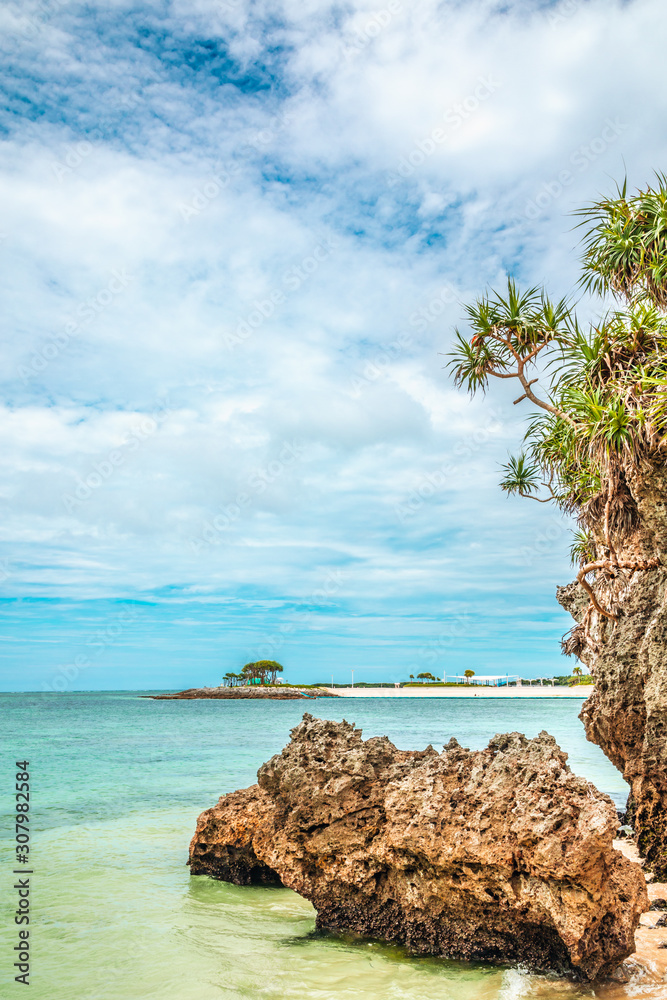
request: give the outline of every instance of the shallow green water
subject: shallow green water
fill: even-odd
[[[253,783],[257,766],[282,747],[305,710],[303,702],[155,702],[124,693],[0,695],[3,816],[6,820],[16,759],[31,760],[32,855],[31,991],[32,1000],[236,1000],[242,998],[329,1000],[335,998],[406,1000],[521,1000],[532,996],[552,1000],[596,995],[589,987],[579,989],[561,980],[432,959],[414,959],[396,948],[315,934],[311,905],[286,889],[236,888],[202,877],[190,877],[185,862],[197,815],[224,792]],[[347,718],[363,728],[365,737],[386,733],[401,749],[422,748],[430,742],[438,749],[454,734],[464,746],[482,747],[495,732],[518,730],[532,736],[545,727],[569,754],[571,767],[622,803],[627,792],[622,779],[597,748],[586,742],[577,716],[580,702],[550,700],[512,701],[429,700],[417,702],[363,699],[352,702],[319,701],[308,709],[324,718]],[[22,986],[13,982],[11,950],[15,942],[11,930],[2,947],[3,995],[22,996]],[[2,872],[11,872],[14,845],[3,822]],[[3,892],[3,925],[12,928],[15,894]]]

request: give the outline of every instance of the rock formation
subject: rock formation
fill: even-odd
[[[153,700],[197,700],[201,699],[240,700],[305,700],[309,698],[332,697],[339,696],[323,689],[311,689],[307,692],[295,688],[276,686],[243,686],[241,687],[227,687],[191,689],[176,693],[141,697]]]
[[[614,590],[616,621],[598,619],[591,631],[593,637],[576,652],[595,678],[595,691],[585,703],[581,715],[588,739],[600,746],[631,786],[628,820],[634,828],[640,853],[660,880],[667,881],[667,468],[654,466],[650,472],[627,477],[626,508],[629,524],[616,548],[620,563],[656,558],[662,563],[655,568],[635,573],[619,581]],[[580,623],[589,599],[580,586],[576,582],[558,590],[558,601]]]
[[[386,737],[365,740],[351,724],[317,720],[307,714],[292,732],[291,744],[259,769],[257,786],[227,795],[200,816],[190,850],[190,870],[239,884],[281,882],[314,903],[318,927],[402,943],[414,952],[494,962],[523,962],[533,968],[562,970],[590,979],[613,970],[634,948],[634,932],[641,912],[648,906],[643,873],[611,847],[618,820],[612,801],[569,770],[564,753],[546,732],[531,741],[518,733],[496,736],[484,750],[470,752],[451,740],[440,755],[430,746],[422,752],[398,751]]]

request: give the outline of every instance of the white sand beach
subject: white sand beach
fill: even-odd
[[[346,698],[461,698],[573,698],[582,700],[588,697],[594,689],[593,685],[579,685],[571,687],[544,685],[501,687],[475,685],[456,687],[430,687],[426,685],[422,688],[417,687],[401,688],[325,688],[332,694]]]

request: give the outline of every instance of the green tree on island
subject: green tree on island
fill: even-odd
[[[262,685],[269,683],[275,685],[277,673],[283,673],[283,666],[276,661],[268,660],[261,660],[254,662],[248,663],[243,667],[242,674],[246,679],[246,684],[258,683]]]
[[[254,662],[249,662],[243,666],[241,673],[245,680],[244,681],[245,685],[249,685],[260,681],[259,675]]]
[[[225,682],[225,686],[233,687],[238,686],[244,682],[244,677],[242,673],[235,673],[230,671],[225,674],[223,680]]]
[[[472,677],[475,676],[475,671],[469,669],[464,670],[464,675],[466,679],[465,683],[469,684]]]
[[[627,484],[645,465],[664,457],[667,428],[667,176],[658,173],[655,183],[628,196],[626,182],[614,194],[577,212],[583,232],[581,287],[588,293],[606,299],[608,306],[596,322],[582,323],[568,300],[552,301],[542,288],[519,289],[511,277],[503,293],[492,291],[465,308],[472,335],[464,337],[459,331],[449,367],[455,383],[473,393],[486,391],[491,377],[517,381],[521,389],[515,404],[527,399],[536,410],[526,432],[524,450],[504,465],[503,491],[555,506],[576,516],[579,527],[570,552],[589,603],[584,615],[562,642],[565,653],[579,655],[588,648],[595,654],[607,623],[616,621],[621,598],[631,576],[657,566],[656,559],[619,558],[617,550],[636,522],[638,512]]]
[[[268,660],[262,660],[257,662],[256,666],[269,675],[271,684],[275,685],[278,673],[283,673],[283,666],[276,661]]]

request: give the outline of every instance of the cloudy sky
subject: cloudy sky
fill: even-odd
[[[1,7],[3,110],[0,125],[0,244],[4,331],[0,421],[2,473],[2,686],[9,689],[146,688],[205,684],[259,656],[281,659],[291,680],[405,679],[409,672],[521,672],[525,676],[569,672],[557,641],[570,623],[553,598],[557,584],[570,581],[568,525],[547,507],[502,497],[498,466],[519,443],[527,417],[503,385],[472,401],[452,388],[442,364],[465,301],[512,273],[523,284],[546,283],[555,296],[571,293],[578,274],[572,209],[608,190],[626,172],[635,186],[666,165],[665,16],[660,0],[525,2],[414,0],[183,0],[179,2],[26,0]]]

